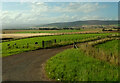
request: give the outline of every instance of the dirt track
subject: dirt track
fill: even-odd
[[[3,65],[2,70],[2,75],[3,77],[2,76],[3,81],[45,81],[45,79],[48,79],[43,76],[45,75],[41,76],[43,72],[42,70],[42,66],[49,58],[62,51],[69,48],[72,48],[72,45],[68,45],[70,46],[59,47],[61,48],[44,49],[34,51],[26,52],[19,54],[14,55],[6,57],[5,56],[2,60],[3,64],[2,62]]]

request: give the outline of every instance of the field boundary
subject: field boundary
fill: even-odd
[[[89,56],[93,56],[92,57],[105,61],[106,61],[112,64],[117,65],[120,63],[118,60],[118,56],[110,52],[111,53],[107,54],[104,52],[105,51],[98,48],[96,48],[93,46],[100,44],[105,43],[109,41],[116,40],[120,40],[120,38],[104,38],[106,39],[96,40],[98,41],[93,41],[86,43],[83,45],[79,45],[79,48],[85,52],[87,52],[85,53]]]

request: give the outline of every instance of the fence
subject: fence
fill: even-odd
[[[7,44],[7,49],[12,49],[17,48],[15,49],[20,48],[45,48],[50,47],[54,44],[56,43],[56,39],[51,40],[45,41],[43,39],[42,43],[40,42],[29,43],[22,45],[16,43],[12,44]]]
[[[46,41],[42,41],[42,48],[45,48],[50,47],[54,44],[56,43],[56,39],[52,40]]]
[[[37,40],[37,42],[29,43],[23,45],[15,43],[13,44],[7,44],[7,49],[20,48],[43,48],[52,47],[53,45],[53,44],[62,42],[69,41],[70,42],[71,41],[77,43],[81,42],[81,40],[89,38],[88,39],[90,38],[88,37],[86,38],[82,38],[70,39],[72,38],[68,39],[58,39],[56,42],[56,39],[48,40],[47,41],[43,40],[42,42],[38,42]]]
[[[31,43],[27,43],[23,45],[21,44],[16,43],[14,44],[7,44],[7,49],[20,48],[34,48],[32,49],[37,48],[44,48],[51,47],[54,45],[52,44],[63,42],[65,42],[68,44],[72,44],[74,41],[76,43],[85,42],[97,40],[105,37],[99,36],[95,37],[91,37],[79,38],[81,37],[76,38],[72,38],[64,39],[65,38],[61,39],[58,39],[56,43],[56,39],[49,40],[45,41],[45,40],[38,42],[38,41]],[[66,41],[67,41],[68,42],[66,42]],[[69,42],[71,43],[68,43]]]

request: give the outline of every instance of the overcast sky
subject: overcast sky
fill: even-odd
[[[118,3],[116,2],[45,2],[47,3],[43,2],[4,2],[2,5],[2,11],[0,11],[0,16],[2,19],[2,24],[5,25],[19,25],[24,24],[22,25],[28,24],[26,25],[35,24],[44,24],[58,22],[67,22],[71,21],[88,20],[118,20]]]

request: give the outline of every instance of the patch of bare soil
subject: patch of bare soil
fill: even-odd
[[[53,35],[49,33],[23,33],[17,34],[19,33],[15,34],[2,34],[2,38],[22,38],[29,37],[36,36],[49,35]]]

